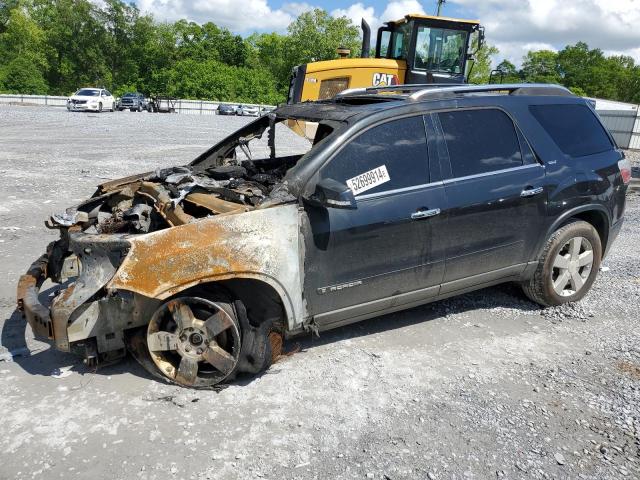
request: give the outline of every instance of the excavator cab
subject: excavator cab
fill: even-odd
[[[410,14],[397,21],[385,23],[377,32],[375,51],[375,58],[370,58],[370,29],[366,22],[362,20],[363,39],[361,58],[342,58],[311,63],[294,67],[289,90],[288,103],[327,99],[346,89],[401,84],[448,83],[466,83],[467,65],[473,57],[471,42],[473,35],[477,31],[477,50],[481,47],[484,40],[484,31],[478,21],[417,14]]]

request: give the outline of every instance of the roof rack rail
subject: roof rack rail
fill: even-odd
[[[405,93],[409,93],[429,88],[438,88],[450,86],[452,85],[449,83],[443,83],[439,84],[433,83],[435,84],[406,84],[396,85],[376,86],[347,89],[336,94],[335,97],[339,97],[355,95],[361,95],[382,93],[386,91]]]
[[[449,86],[434,88],[425,88],[412,93],[409,97],[410,100],[419,100],[425,97],[434,98],[449,96],[452,94],[477,93],[509,92],[509,95],[518,95],[547,96],[551,95],[558,96],[575,96],[568,88],[555,84],[543,84],[535,83],[528,84],[524,83],[522,84],[506,84],[484,85],[467,85]]]
[[[474,85],[465,84],[461,85],[454,85],[448,83],[432,84],[411,84],[347,89],[335,95],[335,98],[343,97],[369,95],[397,92],[402,95],[408,95],[408,99],[416,101],[426,97],[433,99],[444,97],[450,97],[457,94],[474,93],[490,93],[507,92],[511,95],[522,95],[543,96],[547,95],[566,96],[574,96],[572,92],[563,86],[555,84],[541,84],[537,83]]]

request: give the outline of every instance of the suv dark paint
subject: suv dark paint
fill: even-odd
[[[127,93],[122,96],[118,102],[118,110],[121,111],[128,109],[133,112],[140,112],[144,110],[150,111],[149,105],[147,99],[143,94],[139,93]]]
[[[562,87],[535,85],[462,86],[448,87],[429,85],[351,91],[328,101],[283,106],[241,128],[185,166],[103,183],[91,199],[49,220],[49,226],[61,229],[61,236],[19,281],[18,301],[35,333],[50,337],[62,351],[76,351],[96,362],[122,357],[125,343],[149,371],[185,386],[209,386],[241,372],[255,373],[268,367],[278,354],[283,336],[327,329],[504,282],[520,282],[530,299],[547,306],[581,299],[594,281],[601,261],[621,229],[630,167],[588,103]],[[304,122],[317,122],[312,148],[304,155],[277,154],[279,121],[312,131]],[[46,276],[59,283],[76,274],[80,265],[79,281],[62,285],[51,307],[39,303],[37,290]],[[260,157],[247,144],[268,138],[268,150]]]

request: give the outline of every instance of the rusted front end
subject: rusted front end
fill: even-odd
[[[288,203],[261,208],[229,202],[205,192],[190,192],[182,202],[197,202],[199,208],[210,212],[203,218],[196,218],[191,214],[202,210],[184,210],[170,198],[163,198],[165,187],[160,182],[136,181],[105,195],[102,206],[90,206],[93,213],[75,209],[66,217],[53,217],[48,224],[60,229],[61,235],[21,278],[18,287],[18,305],[37,336],[50,339],[61,351],[73,351],[96,361],[112,360],[125,355],[125,331],[145,325],[163,301],[191,287],[228,279],[253,279],[266,283],[279,294],[286,314],[286,329],[299,328],[305,315],[302,302],[298,215],[297,204]],[[87,227],[92,217],[98,218],[100,211],[123,210],[126,206],[127,214],[103,216],[102,220]],[[128,233],[93,233],[99,230],[123,229],[123,223],[128,222]],[[136,233],[136,229],[149,229],[154,222],[161,222],[164,227],[147,233]]]
[[[64,351],[75,351],[90,360],[111,360],[125,355],[124,333],[126,329],[145,324],[144,314],[158,302],[151,299],[137,298],[130,292],[107,292],[104,287],[113,276],[118,266],[129,250],[130,244],[124,235],[94,235],[64,230],[59,240],[49,245],[47,252],[35,262],[26,274],[21,277],[18,287],[18,305],[37,337],[52,340],[57,349]]]

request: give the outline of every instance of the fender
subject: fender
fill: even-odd
[[[557,218],[554,221],[548,229],[545,235],[540,240],[534,251],[536,256],[531,261],[537,261],[542,253],[545,244],[548,238],[570,218],[582,213],[590,211],[596,211],[602,214],[605,220],[605,233],[608,235],[611,223],[611,215],[607,208],[601,204],[587,204],[572,208],[564,212]],[[605,250],[607,238],[603,238],[603,253]]]
[[[302,289],[302,251],[299,242],[299,216],[297,204],[286,204],[229,215],[220,215],[144,235],[128,238],[131,248],[112,278],[106,286],[107,290],[126,290],[156,299],[163,300],[192,286],[213,281],[237,278],[252,278],[269,284],[282,298],[290,329],[306,317]]]

